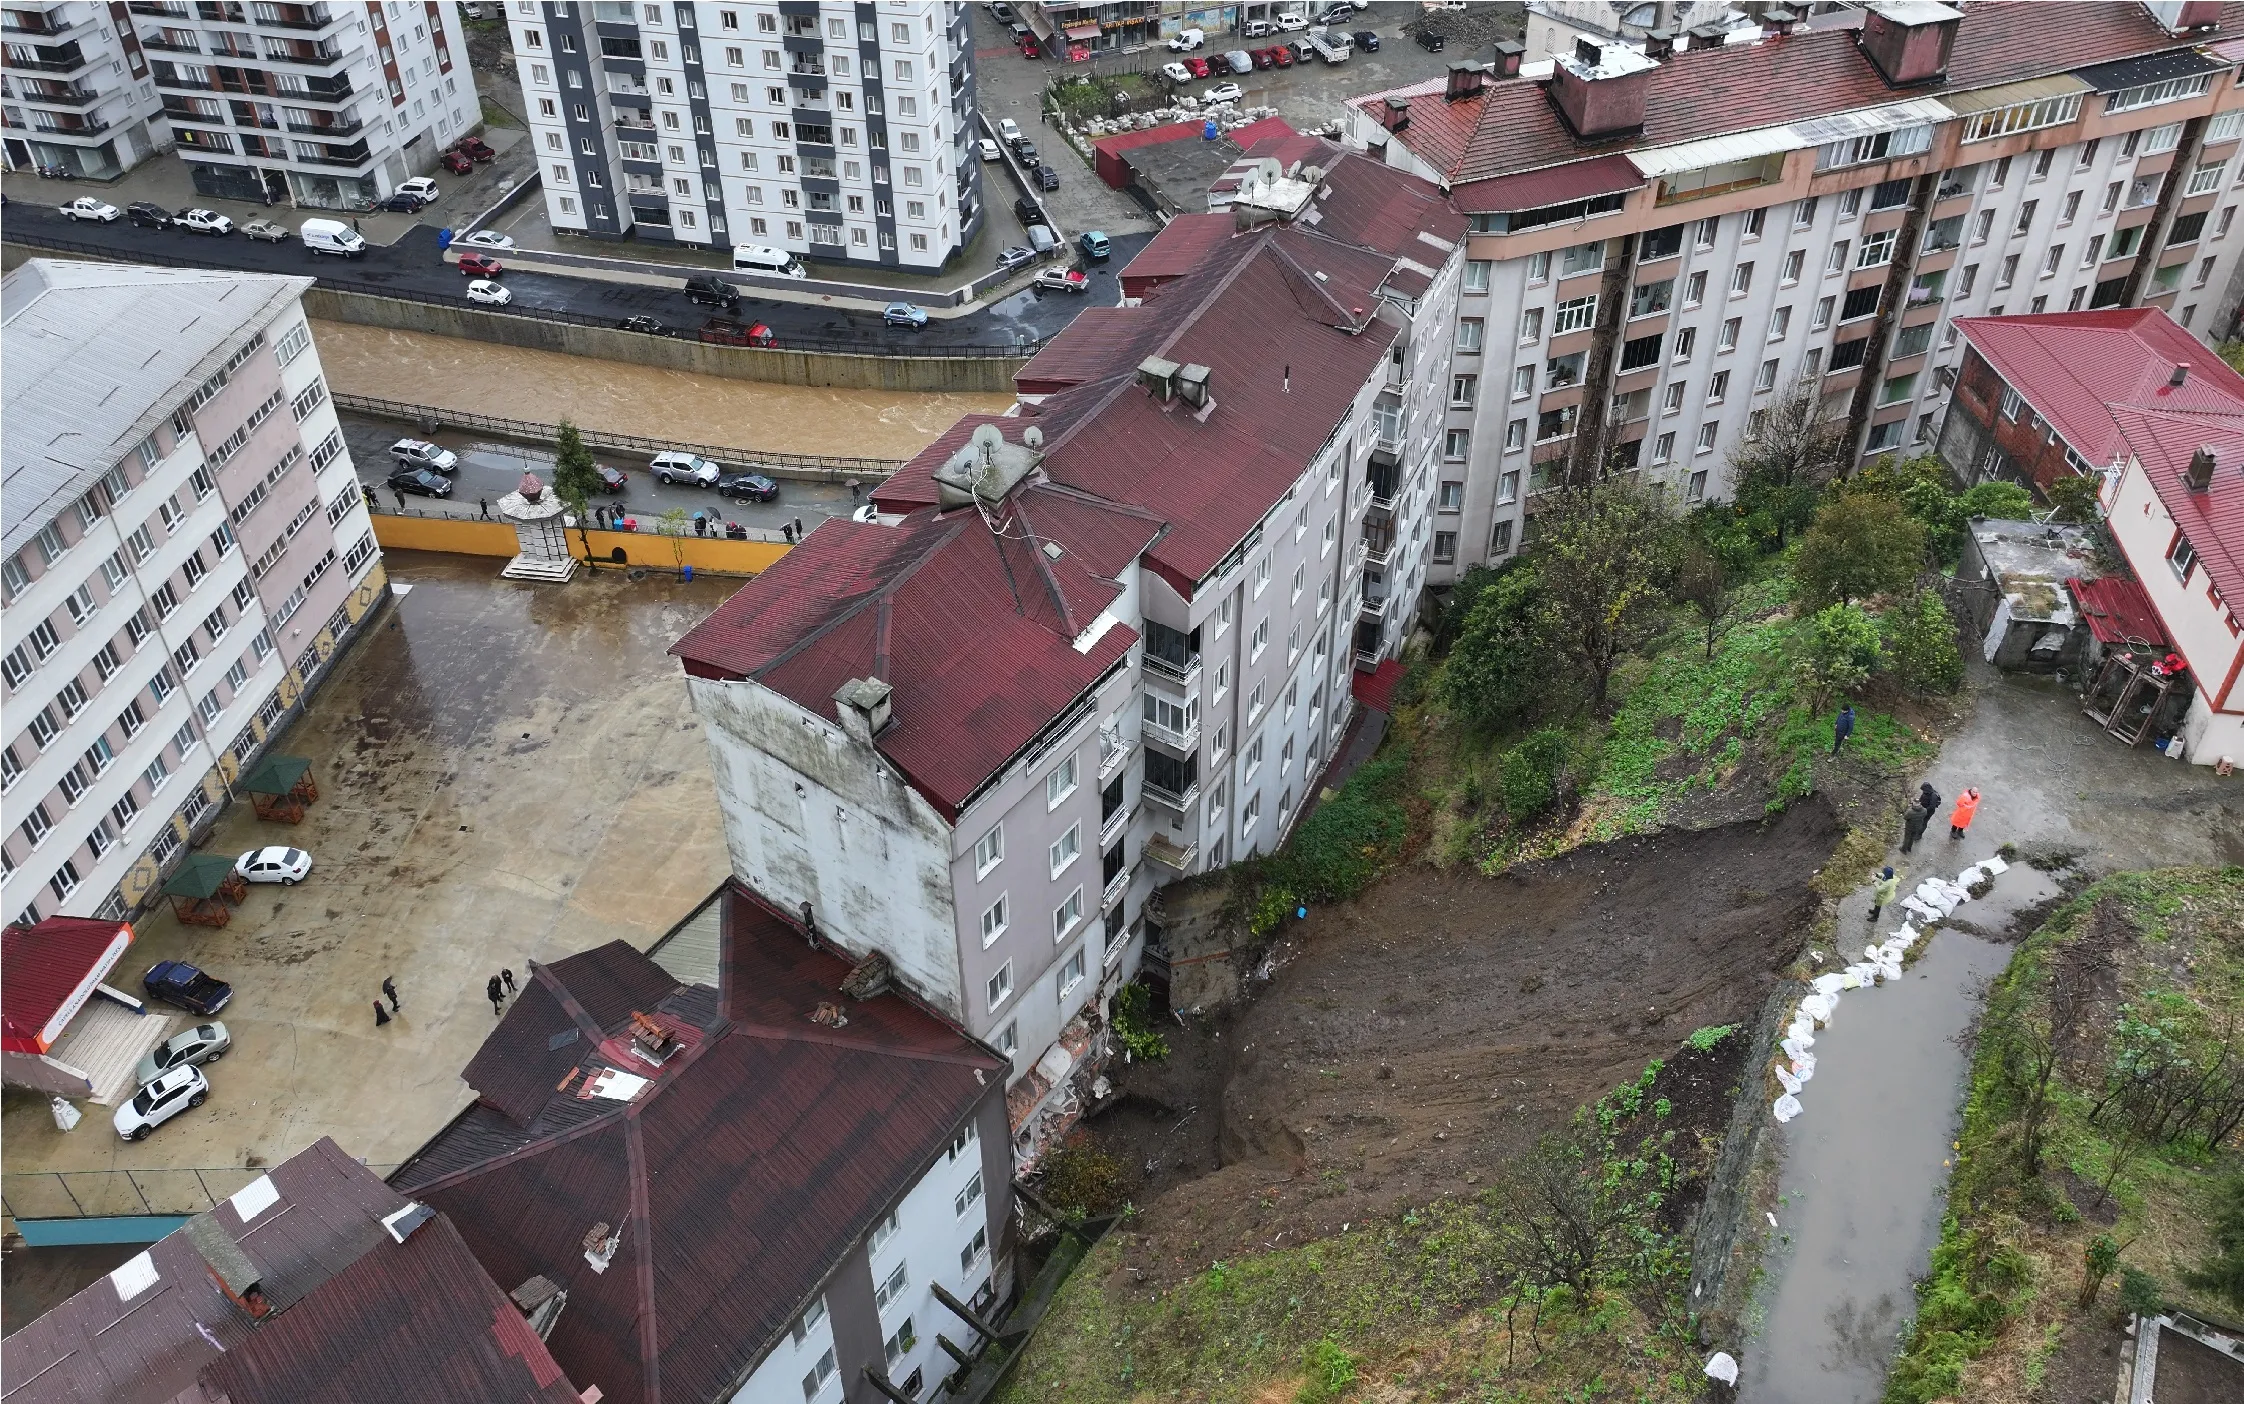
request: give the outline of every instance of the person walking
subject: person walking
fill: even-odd
[[[1912,851],[1915,844],[1922,836],[1934,812],[1920,804],[1909,807],[1904,817],[1905,835],[1900,849],[1904,854]]]
[[[1950,815],[1951,841],[1962,839],[1973,821],[1981,796],[1976,787],[1965,789],[1959,797]]]
[[[401,489],[393,488],[392,491],[396,506],[396,510],[399,514],[403,514],[405,510],[405,502],[404,495]]]
[[[393,978],[386,976],[381,985],[381,989],[384,995],[388,1000],[392,1011],[398,1011],[400,1007],[399,996]]]
[[[1942,795],[1928,782],[1923,782],[1920,786],[1918,803],[1927,811],[1928,815],[1937,813],[1942,803]]]
[[[1854,728],[1855,717],[1850,703],[1842,706],[1834,722],[1834,736],[1831,754],[1836,756]]]
[[[1873,924],[1877,922],[1884,907],[1897,897],[1899,885],[1899,878],[1894,868],[1889,865],[1883,868],[1880,878],[1873,890],[1873,903],[1867,919]]]
[[[392,1020],[389,1012],[385,1010],[380,1000],[373,1000],[372,1004],[376,1026],[379,1027],[387,1025]]]
[[[478,501],[479,515],[479,520],[489,520],[489,505],[487,499],[479,497]]]
[[[486,991],[486,997],[492,1003],[495,1017],[502,1012],[504,993],[499,977],[495,975],[487,980]]]
[[[516,979],[510,967],[501,970],[501,979],[504,991],[509,997],[513,996],[517,991]]]

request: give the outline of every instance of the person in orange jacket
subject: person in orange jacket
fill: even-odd
[[[1951,814],[1951,840],[1960,840],[1974,819],[1980,799],[1980,792],[1975,787],[1965,789],[1957,800]]]

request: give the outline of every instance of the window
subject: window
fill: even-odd
[[[1711,422],[1699,427],[1696,443],[1696,452],[1704,453],[1714,451],[1719,425]]]
[[[1767,339],[1772,342],[1784,340],[1788,333],[1791,308],[1787,306],[1776,309],[1772,316]]]
[[[1698,221],[1694,228],[1694,249],[1705,250],[1715,247],[1719,226],[1719,217],[1709,217]]]
[[[1456,345],[1456,350],[1461,353],[1478,353],[1481,349],[1484,324],[1483,319],[1473,318],[1463,318],[1458,321]]]
[[[969,1182],[954,1198],[954,1216],[962,1218],[977,1204],[983,1199],[984,1190],[981,1172],[977,1169]]]
[[[1549,280],[1551,265],[1551,255],[1547,251],[1529,255],[1527,262],[1527,275],[1529,283],[1541,283]]]
[[[1003,858],[1003,830],[1001,824],[994,827],[977,841],[974,850],[974,860],[977,878],[985,876]]]
[[[994,943],[1007,929],[1007,894],[1001,894],[981,916],[981,928],[982,942],[985,948]]]
[[[1524,450],[1527,444],[1528,421],[1522,417],[1507,422],[1504,440],[1504,451],[1509,452]]]
[[[1546,363],[1546,389],[1566,388],[1581,382],[1586,362],[1586,352],[1576,352],[1565,356],[1553,358]]]
[[[1738,264],[1733,272],[1730,287],[1730,295],[1734,297],[1746,295],[1750,290],[1752,279],[1754,264],[1749,261]]]
[[[1889,378],[1882,385],[1878,401],[1881,406],[1903,402],[1913,398],[1918,377],[1916,372]]]
[[[1594,296],[1569,300],[1558,304],[1555,313],[1554,332],[1561,335],[1571,332],[1589,329],[1593,323],[1598,299]]]
[[[876,1289],[876,1309],[883,1312],[902,1297],[908,1286],[908,1263],[900,1261]]]
[[[2178,101],[2202,95],[2210,90],[2212,73],[2201,73],[2194,75],[2121,90],[2110,94],[2105,105],[2107,114],[2115,114],[2143,107]]]
[[[815,1399],[837,1372],[836,1360],[833,1347],[825,1348],[818,1361],[803,1378],[803,1394],[807,1404]]]
[[[1848,266],[1848,255],[1852,246],[1851,241],[1841,240],[1833,244],[1826,263],[1826,273],[1844,272]]]
[[[1966,122],[1962,140],[1967,143],[1987,140],[2013,133],[2068,123],[2078,118],[2082,94],[2075,92],[2033,102],[2022,103],[1972,115]]]
[[[1929,149],[1932,133],[1931,125],[1920,125],[1889,132],[1877,133],[1827,144],[1818,149],[1817,170],[1825,170],[1889,159],[1921,152]]]
[[[1675,436],[1674,432],[1667,432],[1658,436],[1655,442],[1652,463],[1657,464],[1664,464],[1672,461]]]
[[[1729,377],[1729,372],[1725,370],[1716,373],[1710,378],[1706,400],[1710,404],[1719,404],[1725,399]]]
[[[1774,388],[1777,380],[1779,365],[1778,361],[1772,358],[1763,362],[1757,372],[1755,383],[1755,392],[1765,392]]]
[[[1842,322],[1876,314],[1882,290],[1877,284],[1853,290],[1846,295],[1841,305],[1840,318]]]
[[[1079,946],[1063,964],[1057,982],[1057,996],[1064,1006],[1072,992],[1082,984],[1087,971],[1087,947]]]
[[[1456,533],[1452,531],[1438,531],[1434,533],[1433,550],[1433,557],[1436,562],[1452,562],[1455,558]]]
[[[979,1225],[966,1245],[960,1250],[961,1272],[969,1272],[982,1257],[987,1247],[987,1224]]]
[[[1445,431],[1443,446],[1444,458],[1452,461],[1465,459],[1468,455],[1470,434],[1466,429],[1450,429]]]
[[[1063,940],[1069,935],[1082,918],[1083,900],[1083,890],[1079,887],[1072,891],[1068,898],[1054,911],[1053,924],[1055,942]]]
[[[1895,229],[1864,235],[1856,265],[1857,268],[1870,268],[1884,265],[1890,262],[1898,234]]]
[[[1009,959],[986,981],[987,1008],[994,1012],[1008,999],[1013,991],[1012,974],[1012,963]]]
[[[1047,778],[1047,809],[1055,807],[1075,791],[1078,783],[1078,759],[1074,756],[1069,756]]]
[[[1686,383],[1680,380],[1670,384],[1666,389],[1663,405],[1663,412],[1667,414],[1679,413],[1683,406],[1688,387]]]
[[[2196,196],[2218,189],[2225,174],[2226,162],[2217,162],[2207,165],[2200,165],[2193,170],[2184,192],[2185,197]]]
[[[1703,304],[1707,278],[1706,271],[1692,272],[1686,280],[1683,304],[1686,308],[1694,308]]]
[[[1595,271],[1603,267],[1604,245],[1602,241],[1594,241],[1569,247],[1562,251],[1560,259],[1560,276],[1564,277]]]
[[[1623,344],[1620,367],[1623,373],[1658,363],[1663,341],[1662,335],[1655,333],[1648,336],[1633,339]]]
[[[1672,359],[1678,363],[1689,362],[1695,350],[1696,327],[1685,327],[1677,331],[1674,336]]]
[[[1780,276],[1780,283],[1787,285],[1797,283],[1803,274],[1806,251],[1802,249],[1794,249],[1787,254],[1783,263]]]
[[[1514,400],[1527,398],[1533,393],[1535,381],[1535,368],[1531,365],[1515,367],[1512,378],[1511,395]]]
[[[1457,375],[1452,377],[1450,392],[1449,403],[1452,408],[1470,408],[1474,405],[1477,394],[1477,375]]]
[[[1653,315],[1667,311],[1671,305],[1675,280],[1671,278],[1638,285],[1634,288],[1629,313],[1631,318]],[[1595,300],[1589,299],[1593,307]]]
[[[1731,317],[1722,323],[1718,333],[1717,352],[1727,352],[1735,349],[1738,343],[1742,325],[1742,317]]]
[[[2045,255],[2044,262],[2039,276],[2045,278],[2054,277],[2060,269],[2065,251],[2065,246],[2061,244],[2050,246]]]
[[[1467,293],[1487,293],[1490,288],[1492,260],[1468,260],[1464,266],[1462,290]]]
[[[1080,823],[1073,825],[1050,846],[1051,874],[1055,878],[1070,864],[1080,856]]]
[[[2182,123],[2174,123],[2144,131],[2140,154],[2147,156],[2159,154],[2174,149],[2178,144],[2182,130]],[[2154,182],[2160,178],[2150,177]]]
[[[2011,287],[2015,280],[2019,262],[2019,255],[2010,255],[2005,257],[1999,267],[1997,278],[1994,286],[1997,291]]]

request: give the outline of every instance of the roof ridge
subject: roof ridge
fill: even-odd
[[[635,1327],[639,1338],[645,1404],[659,1404],[662,1396],[660,1359],[659,1310],[654,1289],[653,1228],[648,1182],[647,1159],[639,1115],[642,1103],[636,1099],[626,1105],[624,1118],[627,1186],[630,1198],[629,1218],[634,1231],[634,1273],[637,1280],[638,1298]]]
[[[1353,336],[1361,331],[1369,317],[1368,311],[1361,313],[1365,320],[1352,320],[1349,314],[1356,309],[1345,308],[1317,278],[1312,271],[1304,267],[1282,243],[1274,239],[1269,244],[1275,255],[1298,277],[1286,279],[1290,283],[1297,282],[1304,285],[1343,318],[1345,325],[1334,327]],[[1390,275],[1393,267],[1393,258],[1385,255],[1378,255],[1388,260]],[[1353,247],[1344,241],[1334,240],[1336,247]],[[1322,319],[1311,316],[1311,320],[1321,322]],[[1304,307],[1303,312],[1308,316],[1308,309]],[[1295,296],[1298,305],[1298,292]]]
[[[544,985],[591,1043],[596,1046],[607,1038],[607,1031],[593,1021],[589,1012],[546,963],[530,960],[528,966],[531,977]]]
[[[933,557],[954,540],[964,526],[963,521],[947,528],[947,533],[931,543],[909,564],[884,581],[878,588],[854,599],[756,669],[750,676],[759,681],[804,650],[855,619],[865,608],[883,603]],[[942,516],[939,512],[932,522],[940,526]]]
[[[1042,548],[1035,524],[1028,517],[1025,504],[1016,498],[1010,505],[1014,516],[1022,523],[1024,538],[1030,547],[1034,565],[1053,601],[1070,641],[1081,634],[1084,627],[1077,621],[1073,610],[1051,567],[1051,559]]]
[[[972,1050],[948,1053],[932,1050],[911,1049],[865,1039],[854,1038],[823,1030],[798,1030],[777,1025],[734,1023],[729,1032],[776,1041],[812,1043],[919,1062],[948,1064],[979,1069],[987,1061],[988,1055],[978,1055]]]

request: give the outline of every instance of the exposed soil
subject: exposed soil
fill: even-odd
[[[1091,1122],[1091,1138],[1130,1167],[1140,1216],[1125,1246],[1128,1270],[1162,1281],[1231,1252],[1325,1236],[1374,1216],[1475,1189],[1498,1163],[1679,1044],[1694,1028],[1748,1020],[1802,944],[1819,900],[1809,884],[1840,836],[1830,810],[1813,801],[1770,821],[1620,840],[1494,878],[1406,868],[1351,905],[1315,912],[1280,941],[1275,974],[1246,1005],[1209,1020],[1170,1021],[1171,1058],[1122,1069],[1119,1103]],[[1677,1103],[1705,1099],[1718,1128],[1736,1081],[1721,1060],[1701,1060],[1726,1071],[1660,1089]]]

